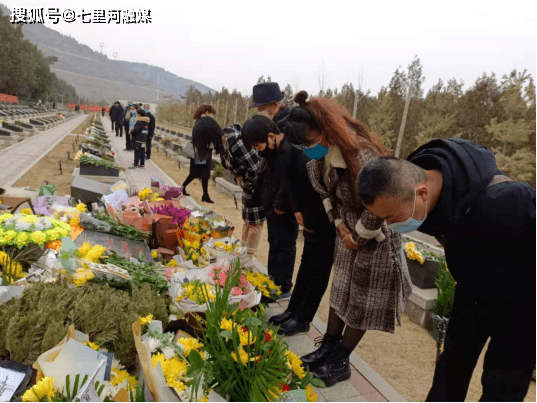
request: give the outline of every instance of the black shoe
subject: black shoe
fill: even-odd
[[[327,358],[327,357],[331,355],[335,348],[339,345],[341,340],[341,336],[334,336],[327,334],[323,337],[319,337],[315,339],[315,346],[318,349],[313,352],[302,357],[301,359],[304,365],[308,367],[310,371],[313,371],[322,365]]]
[[[284,311],[283,313],[276,315],[275,315],[270,318],[269,317],[269,322],[276,326],[284,323],[291,319],[293,317],[293,313],[288,311]]]
[[[202,198],[202,202],[213,203],[214,203],[210,198],[208,194],[207,195],[203,195]]]
[[[292,295],[292,291],[290,290],[286,292],[283,292],[282,290],[281,294],[276,297],[277,300],[286,300],[290,299]]]
[[[278,334],[282,334],[287,336],[291,336],[295,335],[299,333],[307,333],[310,329],[310,322],[301,322],[294,317],[293,317],[281,325],[279,331],[278,329]]]
[[[313,372],[313,376],[323,381],[326,387],[330,387],[351,377],[351,372],[349,358],[350,352],[344,348],[341,344],[338,344],[331,355],[325,360],[323,365],[319,367]]]
[[[185,196],[189,196],[191,195],[186,192],[186,188],[183,187],[182,194]]]

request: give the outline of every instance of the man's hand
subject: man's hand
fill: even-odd
[[[240,186],[242,189],[242,185],[243,181],[241,177],[238,177],[236,178],[238,186]]]
[[[296,219],[298,224],[304,227],[304,225],[303,216],[301,212],[297,212],[295,213],[295,217]]]
[[[274,210],[278,215],[282,215],[286,213],[285,212],[277,209],[274,209]]]
[[[348,249],[354,250],[358,250],[359,249],[358,245],[355,244],[352,239],[352,235],[349,233],[343,237],[343,241],[345,245]]]

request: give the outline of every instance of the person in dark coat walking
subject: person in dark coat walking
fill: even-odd
[[[151,155],[152,139],[153,139],[155,130],[156,122],[155,116],[151,113],[149,108],[149,104],[144,104],[144,110],[146,113],[146,118],[147,116],[150,120],[148,131],[148,134],[146,148],[146,160],[150,160]]]
[[[276,285],[280,286],[281,292],[280,298],[290,298],[293,284],[292,279],[296,254],[296,241],[298,234],[298,226],[293,213],[290,200],[291,144],[285,139],[284,135],[272,120],[262,115],[256,115],[245,122],[242,133],[243,142],[257,150],[260,156],[266,159],[265,169],[262,173],[263,187],[263,201],[268,227],[269,254],[267,267],[269,275],[273,277]]]
[[[189,196],[186,192],[186,187],[196,178],[201,178],[203,191],[202,202],[214,203],[210,198],[208,192],[208,186],[210,175],[212,160],[212,154],[215,147],[221,152],[222,144],[222,129],[213,117],[216,112],[212,106],[203,104],[199,107],[194,115],[195,124],[192,130],[192,141],[194,156],[190,160],[190,173],[183,183],[183,194]]]
[[[288,307],[284,312],[269,319],[273,323],[280,326],[279,333],[289,336],[309,331],[310,323],[313,319],[328,285],[333,262],[336,234],[335,227],[330,221],[318,193],[314,189],[309,179],[306,164],[312,160],[305,153],[293,147],[292,151],[291,188],[291,206],[298,224],[303,225],[304,245],[301,262],[293,291]],[[302,126],[290,121],[281,121],[278,125],[293,144],[302,144],[304,135]]]
[[[123,133],[124,112],[124,110],[121,106],[119,101],[116,101],[110,109],[109,113],[112,123],[112,128],[113,130],[115,125],[116,136],[122,137]]]
[[[102,107],[101,113],[102,111],[102,117],[104,117],[106,109],[104,108],[106,107]]]
[[[129,167],[131,169],[138,168],[136,167],[145,168],[145,150],[148,133],[148,129],[150,120],[146,116],[146,112],[141,108],[137,108],[137,119],[133,129],[132,129],[130,133],[132,138],[132,144],[134,148],[134,162],[133,166]]]
[[[392,228],[401,233],[418,230],[437,238],[444,246],[447,265],[457,283],[454,304],[447,330],[444,349],[437,363],[432,386],[427,401],[464,401],[475,365],[486,342],[490,339],[484,362],[482,381],[483,389],[481,401],[523,401],[527,393],[535,366],[536,344],[535,276],[536,260],[536,218],[535,189],[525,183],[513,181],[498,169],[493,153],[485,147],[462,139],[445,139],[432,141],[420,147],[403,160],[387,157],[372,161],[362,169],[357,182],[357,192],[366,207],[374,214],[384,219]]]

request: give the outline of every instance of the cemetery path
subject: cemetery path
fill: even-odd
[[[47,130],[40,132],[36,135],[15,144],[7,148],[0,150],[0,187],[6,188],[12,185],[34,165],[55,147],[59,142],[82,122],[87,118],[87,115],[82,114],[66,122]]]
[[[357,354],[353,352],[350,357],[351,367],[351,379],[337,384],[329,388],[315,388],[319,402],[330,401],[405,401],[404,397]],[[326,324],[316,315],[313,321],[309,332],[286,338],[286,342],[291,350],[300,356],[315,350],[315,338],[323,335],[326,331]],[[145,169],[126,169],[126,175],[129,186],[139,191],[144,187],[150,187],[150,174],[155,174],[162,178],[167,185],[180,186],[151,160],[145,162]],[[134,158],[133,151],[123,151],[125,146],[125,138],[115,136],[111,129],[111,122],[108,116],[102,118],[104,127],[110,139],[116,153],[120,166],[127,168],[133,163]],[[268,305],[268,317],[284,311],[289,301],[282,301]],[[259,272],[267,273],[266,267],[255,258],[254,266]],[[190,201],[195,205],[200,205],[190,196]],[[158,153],[155,143],[153,153]],[[213,208],[218,213],[218,203]]]
[[[133,189],[139,191],[145,187],[150,187],[151,182],[150,178],[152,174],[156,175],[163,179],[167,185],[178,186],[163,170],[150,160],[145,162],[145,168],[128,169],[129,166],[133,165],[134,159],[134,151],[124,151],[125,143],[125,137],[117,137],[111,128],[111,119],[107,116],[102,117],[102,122],[105,130],[110,139],[120,166],[126,169],[126,174],[128,185]]]

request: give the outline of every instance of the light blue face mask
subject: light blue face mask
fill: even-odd
[[[144,108],[144,110],[146,113],[149,112],[149,108]]]
[[[294,147],[303,151],[308,158],[313,159],[320,159],[327,155],[328,151],[329,151],[329,147],[326,147],[321,144],[321,141],[320,141],[314,145],[310,146],[308,146],[294,145]],[[321,135],[321,139],[322,141],[322,137]]]
[[[413,216],[415,211],[417,194],[416,193],[417,189],[415,189],[415,194],[413,211],[411,217],[403,222],[396,222],[388,225],[389,228],[400,234],[404,233],[408,233],[418,229],[423,223],[427,217],[427,211],[425,215],[422,220],[417,220],[413,218]],[[427,201],[426,204],[426,212],[427,210]]]

